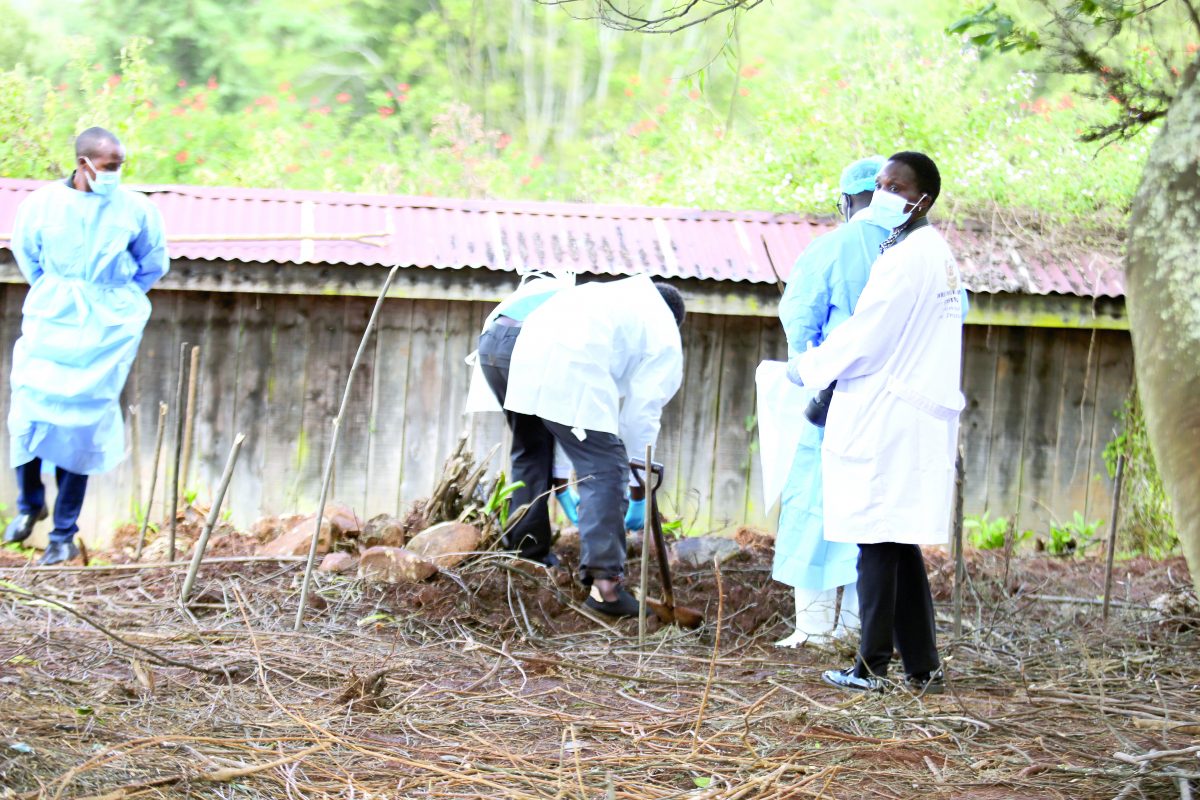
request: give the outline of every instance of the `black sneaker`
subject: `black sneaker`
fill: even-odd
[[[50,566],[71,561],[80,555],[80,551],[73,541],[63,542],[53,542],[48,545],[42,556],[37,562],[39,566]]]
[[[826,683],[842,689],[861,692],[882,692],[886,683],[879,678],[873,677],[858,677],[855,673],[855,667],[852,666],[841,670],[827,670],[822,673],[822,680]]]
[[[45,519],[49,515],[44,505],[36,514],[20,513],[7,526],[4,536],[4,542],[9,543],[22,542],[29,538],[37,522]]]
[[[604,601],[597,587],[593,584],[589,597],[584,601],[587,607],[607,615],[617,617],[636,617],[639,613],[639,601],[622,585],[618,586],[617,598],[612,601]]]
[[[919,697],[924,695],[941,694],[945,693],[945,683],[943,670],[937,669],[933,673],[911,674],[906,676],[905,681],[906,688],[915,695]]]

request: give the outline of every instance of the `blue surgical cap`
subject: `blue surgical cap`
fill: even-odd
[[[875,190],[875,177],[887,162],[883,156],[871,156],[852,163],[843,170],[840,180],[840,191],[845,194],[852,195]]]

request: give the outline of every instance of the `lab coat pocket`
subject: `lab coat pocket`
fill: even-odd
[[[890,418],[893,414],[897,399],[885,391],[880,391],[870,396],[857,393],[835,392],[831,402],[823,449],[845,460],[866,462],[875,460],[886,451],[890,429],[894,430],[894,425]]]

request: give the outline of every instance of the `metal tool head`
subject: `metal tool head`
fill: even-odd
[[[639,486],[653,490],[658,488],[662,482],[664,474],[664,465],[658,462],[651,462],[650,472],[655,478],[653,485],[649,485],[644,477],[646,471],[645,460],[640,458],[632,458],[629,462],[633,475]]]

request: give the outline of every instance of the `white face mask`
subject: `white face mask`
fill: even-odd
[[[94,173],[95,178],[85,176],[93,193],[103,196],[111,195],[120,182],[121,176],[121,168],[110,172],[99,171],[88,157],[84,156],[84,160]]]
[[[872,220],[881,227],[892,229],[898,228],[907,223],[916,207],[927,195],[923,194],[915,203],[911,203],[899,194],[881,189],[875,189],[870,206]],[[913,206],[912,210],[905,210],[909,205]]]

